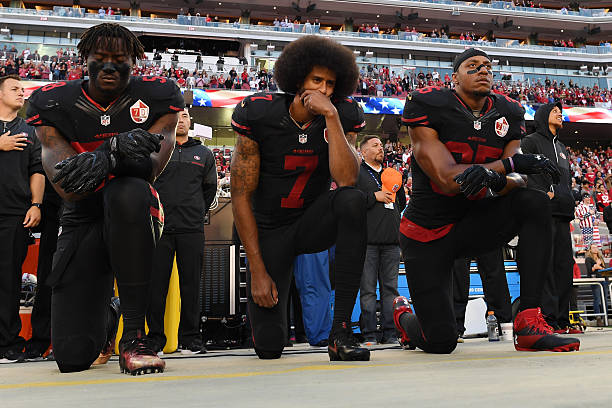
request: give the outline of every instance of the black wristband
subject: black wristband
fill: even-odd
[[[496,193],[500,192],[501,191],[506,187],[507,183],[507,178],[506,176],[499,173],[495,172],[498,176],[498,180],[496,181],[494,185],[491,186],[491,190]]]
[[[509,174],[513,172],[512,166],[509,158],[506,158],[502,160],[502,163],[504,167],[506,175],[507,174]]]
[[[42,204],[43,203],[32,202],[31,205],[32,206],[36,207],[40,209]]]

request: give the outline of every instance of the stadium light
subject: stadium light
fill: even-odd
[[[256,43],[251,43],[250,46],[252,50],[257,50],[258,48],[258,44]]]
[[[275,46],[273,45],[267,45],[267,51],[269,52],[273,52],[275,50]]]
[[[460,16],[461,14],[459,10],[458,9],[454,9],[451,11],[451,15],[454,16]]]
[[[0,33],[7,35],[11,34],[10,33],[10,29],[5,27],[0,29]]]
[[[353,52],[356,57],[360,56],[360,51],[356,50],[353,51]]]
[[[582,66],[581,65],[579,69],[581,73],[585,73],[588,72],[588,67],[585,65]]]
[[[492,65],[494,66],[498,66],[499,64],[499,60],[495,59],[492,60]]]
[[[369,58],[369,57],[373,57],[374,53],[371,51],[367,51],[365,54],[365,56]]]
[[[601,69],[601,67],[599,66],[593,66],[592,71],[593,74],[599,74],[599,73]]]

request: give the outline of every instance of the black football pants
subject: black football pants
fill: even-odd
[[[175,254],[177,263],[180,291],[181,306],[179,332],[178,340],[181,345],[188,347],[196,338],[200,337],[200,318],[201,306],[199,302],[199,296],[205,240],[203,232],[163,234],[156,248],[150,292],[149,306],[146,317],[149,330],[148,337],[152,339],[163,348],[166,342],[166,337],[164,333],[164,317],[169,283],[172,271]]]
[[[19,314],[22,278],[22,265],[26,257],[29,237],[28,230],[23,227],[24,216],[0,216],[0,356],[10,350],[22,352],[25,342],[19,335],[22,326]]]
[[[552,219],[552,251],[551,258],[546,279],[544,284],[542,298],[542,312],[546,315],[546,319],[549,323],[557,325],[563,328],[570,325],[569,314],[570,300],[573,290],[573,266],[574,262],[573,258],[571,238],[569,226],[569,221],[554,217]]]
[[[52,286],[51,319],[51,332],[55,358],[61,372],[81,371],[87,369],[98,356],[106,339],[107,315],[110,311],[109,304],[113,286],[113,273],[117,280],[124,322],[123,339],[133,338],[140,329],[144,333],[144,321],[147,304],[150,279],[159,220],[153,216],[158,200],[149,184],[141,179],[129,177],[116,177],[103,189],[104,215],[99,221],[75,226],[63,226],[57,244],[57,250],[54,256],[52,273],[47,282]]]
[[[287,305],[292,277],[292,267],[295,257],[301,254],[322,252],[336,243],[334,325],[350,321],[360,283],[366,248],[365,198],[362,192],[352,187],[343,187],[322,195],[307,209],[299,220],[292,225],[272,230],[259,230],[259,243],[266,270],[275,283],[278,291],[278,304],[271,308],[257,306],[252,299],[250,285],[250,273],[247,274],[248,312],[252,327],[255,349],[259,357],[263,359],[279,358],[287,340]]]
[[[539,191],[519,188],[505,196],[475,202],[471,210],[442,238],[429,242],[421,242],[399,235],[404,259],[408,286],[416,315],[403,314],[400,323],[410,337],[412,344],[427,352],[434,353],[450,353],[456,348],[457,328],[453,305],[452,269],[455,259],[462,257],[472,257],[497,249],[512,239],[518,232],[519,238],[517,261],[521,277],[521,309],[540,307],[540,297],[551,248],[551,215],[549,199],[545,193]]]
[[[499,323],[512,322],[512,314],[510,298],[504,264],[503,253],[501,248],[492,251],[476,256],[476,261],[483,288],[484,295],[484,299],[487,305],[487,311],[493,311]],[[454,306],[455,315],[457,324],[458,334],[462,335],[465,331],[465,313],[469,297],[470,277],[470,258],[461,258],[454,261],[453,269],[453,284]]]
[[[51,272],[53,257],[56,249],[59,226],[59,213],[60,209],[57,205],[43,202],[41,213],[41,225],[40,223],[41,236],[39,246],[39,252],[37,272],[37,286],[35,299],[31,317],[32,333],[32,337],[26,345],[26,349],[33,352],[41,354],[45,352],[51,343],[51,287],[47,284],[47,279]]]

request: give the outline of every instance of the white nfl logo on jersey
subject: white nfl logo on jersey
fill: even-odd
[[[110,125],[111,117],[108,115],[102,115],[100,118],[101,124],[102,126],[106,126]]]
[[[500,137],[504,137],[508,132],[509,128],[509,124],[505,117],[502,117],[495,121],[495,130],[496,134]]]
[[[303,144],[307,143],[307,134],[300,134],[299,133],[298,138],[299,143]]]

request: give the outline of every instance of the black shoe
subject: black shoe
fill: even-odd
[[[308,340],[306,336],[302,334],[295,336],[295,343],[308,343]]]
[[[379,343],[379,344],[390,345],[399,345],[399,341],[397,337],[390,337],[386,338],[383,338]]]
[[[200,338],[196,338],[186,347],[182,347],[181,350],[181,354],[186,355],[200,354],[204,354],[208,351],[207,350],[202,341]]]
[[[24,354],[24,360],[30,362],[37,361],[41,361],[44,359],[43,356],[44,352],[40,352],[39,350],[33,349],[27,350],[27,348]]]
[[[326,339],[324,339],[318,342],[318,343],[310,345],[313,347],[327,347],[329,343],[330,342]]]
[[[344,321],[342,325],[332,328],[329,339],[328,352],[331,361],[369,361],[370,357],[370,351],[366,348],[362,348],[350,328]]]
[[[20,351],[18,352],[14,350],[7,350],[4,354],[0,355],[0,364],[19,363],[24,361],[25,359],[25,353]]]

